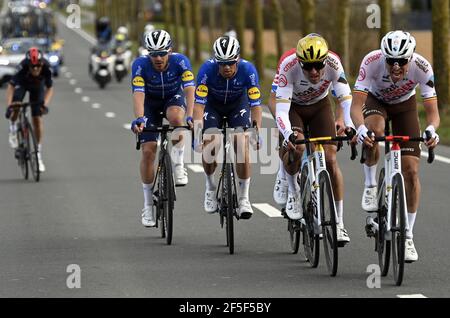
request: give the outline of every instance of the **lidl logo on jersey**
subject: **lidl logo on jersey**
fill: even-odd
[[[198,96],[203,98],[208,96],[208,87],[205,85],[199,85],[197,88],[196,93]]]
[[[144,79],[142,77],[138,76],[134,78],[132,82],[133,86],[140,87],[144,87],[145,85]]]
[[[260,89],[259,91],[258,87],[253,87],[248,90],[248,95],[251,100],[256,100],[260,98],[261,96]]]
[[[192,81],[194,78],[194,76],[192,72],[190,71],[186,71],[183,73],[181,78],[183,82],[185,82]]]

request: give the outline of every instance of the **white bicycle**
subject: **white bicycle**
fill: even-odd
[[[397,286],[401,286],[403,278],[405,259],[405,247],[406,233],[409,228],[408,221],[405,188],[401,164],[401,149],[400,144],[407,141],[422,142],[431,139],[431,134],[427,131],[427,138],[403,136],[395,136],[389,135],[389,123],[386,122],[385,136],[381,137],[375,137],[376,142],[385,142],[385,151],[384,166],[379,173],[378,184],[378,195],[377,199],[378,205],[378,209],[376,217],[369,216],[366,221],[366,236],[375,238],[375,250],[378,254],[379,265],[381,270],[382,276],[387,276],[389,269],[390,257],[392,251],[392,260],[394,279]],[[432,149],[428,149],[428,163],[434,162],[434,153]],[[361,163],[365,163],[365,152],[363,149],[361,159]]]

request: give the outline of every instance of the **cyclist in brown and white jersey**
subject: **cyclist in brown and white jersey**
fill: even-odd
[[[367,132],[372,131],[377,136],[384,136],[385,119],[390,118],[392,122],[392,132],[396,135],[418,136],[420,131],[415,92],[416,87],[419,86],[426,114],[427,130],[431,132],[433,138],[425,144],[432,149],[440,142],[436,131],[440,123],[433,71],[430,63],[420,55],[415,53],[416,41],[408,32],[398,31],[391,31],[385,35],[381,42],[381,50],[374,51],[365,56],[361,64],[359,76],[355,85],[351,110],[352,119],[358,128],[357,133],[358,143],[364,143],[368,150],[367,159],[364,165],[365,187],[362,199],[362,208],[368,212],[377,211],[377,184],[376,177],[377,163],[379,159],[379,147],[373,140],[367,137]],[[405,261],[414,261],[419,258],[413,242],[413,228],[419,203],[420,185],[418,174],[420,154],[419,143],[410,142],[402,143],[402,172],[405,179],[405,187],[408,212],[409,229],[407,235]]]
[[[278,85],[276,92],[276,117],[277,125],[284,138],[286,146],[281,148],[284,165],[287,173],[288,189],[288,197],[286,207],[286,214],[292,219],[302,219],[299,186],[297,181],[302,155],[305,149],[304,145],[294,145],[295,140],[304,138],[303,132],[306,125],[309,125],[310,137],[334,136],[343,133],[345,128],[354,128],[350,115],[350,109],[352,97],[343,67],[337,55],[329,51],[327,42],[323,37],[317,34],[309,34],[298,42],[296,52],[287,57],[281,64],[279,68]],[[327,166],[332,182],[336,202],[338,227],[338,242],[350,242],[349,237],[343,223],[343,202],[344,192],[343,177],[336,159],[337,143],[330,142],[324,145]],[[332,86],[343,110],[343,119],[336,123],[333,115],[329,93]],[[289,162],[289,154],[292,150],[294,154],[294,162]],[[342,128],[336,133],[336,124]],[[294,132],[294,127],[298,128],[301,132]]]

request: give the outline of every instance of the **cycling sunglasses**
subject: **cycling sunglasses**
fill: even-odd
[[[401,67],[409,63],[409,59],[401,58],[386,58],[386,63],[391,66],[395,65],[395,63],[399,63],[397,64]]]
[[[221,66],[232,66],[236,64],[237,62],[237,60],[234,60],[230,61],[217,61],[217,64]]]
[[[166,57],[164,56],[168,55],[169,51],[156,51],[152,52],[149,52],[149,55],[152,57]]]
[[[303,70],[310,71],[314,68],[314,69],[318,70],[322,70],[325,66],[325,61],[321,62],[304,63],[300,61],[299,62]]]

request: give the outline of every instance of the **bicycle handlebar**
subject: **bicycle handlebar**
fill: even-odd
[[[431,133],[429,131],[425,131],[426,137],[427,138],[420,137],[400,136],[396,136],[392,135],[388,136],[374,137],[373,140],[377,142],[384,141],[391,142],[395,142],[399,143],[411,141],[412,142],[424,142],[429,141],[432,137]],[[428,148],[428,156],[427,161],[430,165],[434,160],[435,156],[434,151],[434,149],[432,149]],[[366,162],[367,156],[365,149],[365,147],[363,147],[361,155],[360,163],[362,164]],[[373,132],[369,131],[367,136],[371,137],[373,136]]]
[[[177,129],[184,129],[191,130],[190,127],[191,126],[178,126],[162,125],[162,126],[151,128],[146,128],[140,133],[136,133],[136,150],[140,150],[140,147],[141,145],[139,141],[139,137],[142,133],[147,132],[158,132],[156,133],[165,132],[172,132]]]

